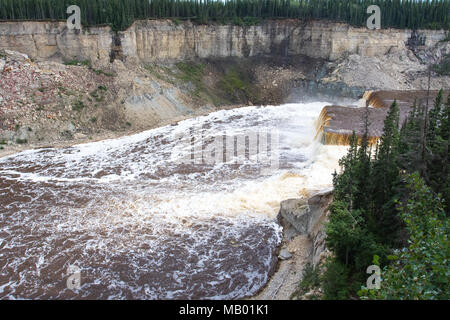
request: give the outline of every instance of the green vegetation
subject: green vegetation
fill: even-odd
[[[305,268],[302,275],[302,279],[296,291],[291,295],[291,299],[300,297],[312,290],[318,287],[319,287],[320,283],[319,272],[319,268],[315,268],[311,263],[308,263],[305,267]],[[313,295],[309,298],[313,299],[318,298],[318,297]]]
[[[85,107],[84,103],[80,100],[76,100],[72,106],[72,110],[75,111],[80,111]]]
[[[224,77],[219,83],[219,87],[224,90],[227,95],[231,97],[236,97],[236,95],[243,94],[247,97],[251,96],[250,82],[245,75],[241,73],[234,69],[227,71]]]
[[[105,99],[105,94],[107,90],[108,90],[106,86],[100,85],[95,89],[95,90],[90,93],[90,96],[94,98],[96,102],[103,102]],[[99,106],[97,105],[96,105],[97,107]]]
[[[439,299],[446,300],[450,299],[450,291],[448,286],[450,275],[450,244],[448,238],[450,227],[449,220],[445,214],[443,200],[431,190],[417,174],[406,176],[406,185],[409,195],[408,200],[403,203],[400,209],[402,218],[406,224],[409,235],[409,247],[402,250],[396,249],[388,258],[392,263],[384,269],[382,282],[380,290],[370,290],[364,287],[358,294],[364,298],[381,299],[407,299],[411,300],[424,299]]]
[[[19,144],[26,144],[28,142],[27,139],[18,139],[20,138],[16,139],[16,143]]]
[[[98,75],[104,75],[109,77],[113,77],[115,74],[110,72],[106,72],[102,70],[98,69],[94,69],[90,67],[90,69],[96,73]]]
[[[334,174],[333,182],[335,190],[334,200],[330,207],[330,218],[326,228],[328,248],[333,252],[333,257],[326,266],[326,270],[321,278],[321,285],[326,299],[345,299],[359,295],[364,298],[399,299],[449,299],[448,283],[450,274],[448,227],[450,195],[450,171],[448,157],[450,129],[450,96],[445,103],[442,89],[431,107],[426,105],[412,106],[410,116],[399,126],[399,109],[395,101],[391,106],[384,123],[384,131],[373,153],[368,143],[368,116],[365,117],[365,133],[358,144],[357,136],[353,134],[348,154],[340,160],[342,171]],[[374,263],[383,267],[381,290],[363,288],[367,278],[366,268]]]
[[[64,62],[65,65],[74,66],[90,66],[90,64],[89,60],[80,61],[76,60],[70,60],[72,61],[68,61]]]
[[[202,64],[191,62],[180,62],[176,64],[177,68],[181,71],[181,73],[177,75],[178,79],[183,80],[181,81],[191,82],[197,85],[200,85],[203,77],[204,71],[204,65]]]
[[[381,9],[383,27],[412,28],[450,29],[450,1],[446,0],[419,1],[415,0],[266,0],[230,0],[226,1],[212,0],[131,0],[0,0],[0,19],[9,20],[20,20],[67,19],[66,8],[71,5],[77,5],[81,8],[82,22],[84,26],[93,25],[108,24],[112,26],[114,30],[123,30],[139,19],[171,18],[176,25],[181,19],[190,19],[200,23],[216,22],[221,23],[233,23],[241,25],[251,25],[262,19],[284,18],[311,19],[327,19],[346,22],[353,25],[365,26],[368,15],[365,11],[369,5],[378,5]]]

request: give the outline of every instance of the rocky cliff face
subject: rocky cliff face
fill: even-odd
[[[112,33],[109,27],[98,27],[85,29],[81,32],[76,32],[72,30],[68,30],[65,22],[0,22],[0,49],[6,49],[24,53],[34,59],[41,60],[71,60],[75,59],[82,60],[105,60],[109,58],[112,42]]]
[[[367,90],[394,90],[428,89],[428,69],[431,64],[439,63],[450,54],[450,41],[439,41],[445,37],[445,31],[378,30],[374,31],[326,21],[268,20],[258,25],[246,27],[214,24],[200,25],[189,22],[175,23],[169,20],[137,21],[125,31],[115,33],[107,26],[84,28],[81,32],[68,30],[65,21],[15,22],[0,22],[0,141],[8,141],[7,149],[17,141],[45,144],[85,136],[95,139],[104,130],[115,135],[118,130],[137,132],[189,117],[240,104],[277,104],[314,99],[338,104],[355,102]],[[450,79],[449,75],[431,75],[430,89],[449,89]],[[340,141],[332,133],[327,133],[333,140]]]
[[[333,191],[330,189],[319,192],[307,199],[289,199],[281,202],[278,217],[278,221],[283,227],[283,242],[279,257],[280,261],[277,270],[263,290],[256,296],[252,299],[279,300],[288,300],[297,289],[304,269],[307,264],[318,265],[329,255],[325,241],[326,235],[324,226],[324,222],[327,221],[329,212],[328,208],[333,198]]]
[[[170,62],[196,58],[250,57],[264,55],[278,55],[282,56],[305,55],[309,57],[336,60],[346,55],[353,54],[370,57],[383,55],[393,50],[403,50],[413,42],[409,41],[413,34],[411,30],[369,30],[365,28],[354,28],[345,24],[320,21],[303,22],[296,20],[285,20],[267,21],[255,26],[213,25],[198,25],[191,22],[175,23],[169,20],[136,21],[129,29],[116,34],[108,27],[97,27],[85,28],[80,32],[67,29],[65,22],[0,22],[0,48],[22,52],[36,59],[74,60],[109,61],[111,56],[119,56],[123,59],[138,59],[144,62]],[[445,37],[445,31],[423,31],[414,32],[425,39],[425,46],[430,47]]]

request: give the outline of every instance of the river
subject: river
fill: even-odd
[[[301,196],[305,192],[330,187],[332,180],[332,172],[338,168],[338,159],[344,155],[346,148],[341,146],[325,146],[317,142],[315,122],[326,101],[303,104],[288,104],[279,106],[249,107],[221,111],[130,136],[58,149],[48,148],[26,151],[0,159],[0,298],[7,299],[236,299],[255,294],[267,281],[276,264],[276,251],[282,240],[282,230],[276,221],[280,201]],[[216,151],[209,154],[223,161],[202,162],[201,157],[213,141],[224,141],[224,145],[237,147],[229,158]],[[266,149],[271,158],[259,157]],[[79,280],[68,285],[68,278]],[[260,144],[265,138],[268,149]]]

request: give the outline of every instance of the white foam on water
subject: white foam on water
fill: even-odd
[[[117,299],[238,298],[253,294],[263,286],[273,265],[274,253],[281,240],[281,229],[275,220],[281,200],[302,196],[304,190],[318,190],[331,186],[333,170],[338,170],[338,160],[348,148],[340,146],[323,146],[315,140],[315,122],[326,102],[288,104],[280,106],[250,107],[215,112],[205,116],[182,121],[177,124],[143,132],[132,136],[78,145],[62,149],[29,150],[0,160],[0,196],[4,197],[4,205],[0,210],[0,254],[7,262],[0,265],[2,272],[7,275],[6,283],[0,283],[0,296],[8,298],[113,298]],[[277,129],[280,134],[280,168],[271,168],[251,158],[240,164],[222,163],[207,166],[181,165],[177,160],[189,157],[192,147],[190,140],[182,139],[193,132],[207,140],[225,133],[230,136],[242,134],[252,131]],[[81,265],[85,281],[77,295],[65,287],[65,272],[69,263]]]

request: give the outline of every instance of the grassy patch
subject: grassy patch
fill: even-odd
[[[28,142],[27,139],[16,139],[16,143],[19,144],[26,144]]]
[[[107,90],[107,87],[99,85],[98,88],[91,92],[90,95],[92,97],[97,101],[95,102],[101,102],[105,100],[105,96],[104,95]]]
[[[97,122],[97,118],[95,117],[93,117],[89,120],[93,123],[96,123]]]
[[[80,100],[78,100],[73,104],[72,109],[74,111],[81,111],[85,106],[83,102]]]
[[[72,60],[64,62],[65,65],[72,66],[90,66],[90,64],[89,60],[85,60],[81,61],[77,60]]]
[[[199,83],[202,79],[204,74],[204,70],[205,66],[202,64],[198,64],[190,62],[191,63],[182,62],[180,62],[176,64],[177,68],[182,72],[177,75],[179,79],[187,82],[189,81],[195,84]]]
[[[109,77],[112,77],[116,74],[112,73],[103,71],[104,70],[89,68],[93,71],[98,75],[101,75],[102,74]]]
[[[250,85],[251,87],[249,80],[243,75],[236,70],[231,70],[226,73],[223,79],[219,81],[218,85],[228,96],[236,98],[238,97],[239,93],[243,94],[249,98],[251,92]]]
[[[0,145],[6,145],[7,143],[8,142],[4,139],[1,139],[0,141]]]

